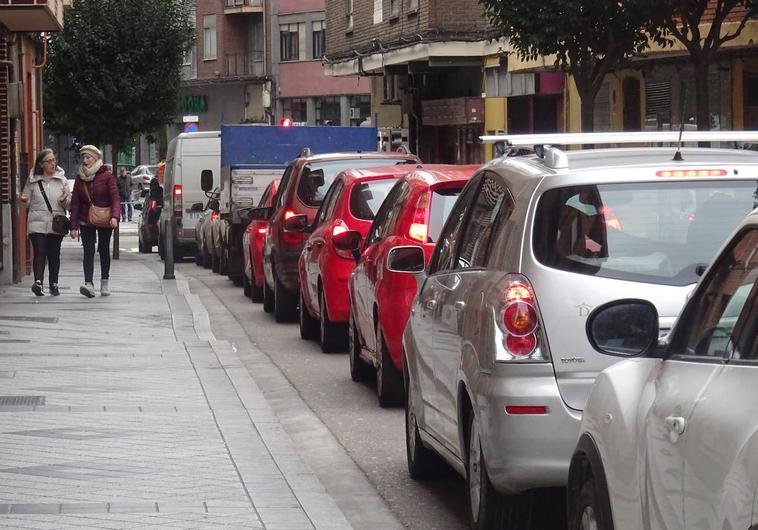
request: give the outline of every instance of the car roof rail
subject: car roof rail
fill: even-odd
[[[313,156],[312,151],[309,147],[303,147],[299,153],[297,157],[298,158],[308,158]]]

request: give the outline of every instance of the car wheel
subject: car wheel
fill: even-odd
[[[379,405],[384,408],[396,406],[402,404],[404,391],[403,386],[403,378],[402,373],[399,373],[392,362],[379,324],[377,322],[376,333],[378,350],[377,354],[379,361],[376,371],[377,390]]]
[[[319,332],[319,321],[313,317],[308,310],[301,291],[299,305],[299,323],[300,337],[304,340],[317,339]]]
[[[408,370],[406,365],[404,370],[405,378],[406,393],[407,397],[405,407],[405,434],[407,461],[408,470],[411,477],[415,480],[420,480],[432,477],[439,471],[442,463],[435,453],[423,445],[418,428],[416,416],[417,397],[411,383],[408,379]]]
[[[142,232],[138,233],[138,249],[139,253],[147,253],[145,249],[145,246],[142,237],[141,233]]]
[[[361,358],[360,353],[362,349],[358,332],[353,316],[352,311],[350,311],[348,332],[349,330],[348,347],[351,379],[356,382],[366,381],[371,375],[371,367]]]
[[[246,276],[244,274],[242,277],[242,282],[243,292],[246,297],[249,297],[250,295],[251,290],[250,283]]]
[[[323,292],[322,289],[319,293],[320,326],[321,348],[323,353],[331,353],[342,352],[348,349],[347,338],[347,330],[345,324],[334,323],[329,319],[328,312]]]
[[[295,295],[288,293],[283,285],[275,275],[274,296],[274,316],[276,321],[281,323],[294,321],[296,316],[296,300]]]
[[[264,278],[263,289],[263,307],[264,311],[271,314],[274,310],[275,303],[273,290],[269,287],[267,283]]]
[[[585,473],[584,479],[581,485],[569,485],[568,504],[568,530],[614,530],[611,509],[607,494],[604,495],[589,467]],[[574,464],[572,461],[572,469]]]

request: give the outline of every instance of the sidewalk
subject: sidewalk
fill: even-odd
[[[87,299],[77,293],[81,280],[81,246],[67,238],[62,253],[61,296],[37,298],[30,292],[30,278],[20,285],[0,289],[0,528],[261,528],[270,529],[351,528],[346,517],[299,453],[261,390],[243,367],[235,347],[213,337],[207,312],[198,296],[189,292],[187,281],[178,273],[176,281],[163,281],[156,262],[124,251],[111,268],[111,297]]]

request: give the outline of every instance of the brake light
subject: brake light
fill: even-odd
[[[260,235],[265,235],[267,232],[267,228],[263,227],[264,228],[258,228],[257,233]]]
[[[506,330],[512,335],[518,337],[522,337],[533,334],[537,326],[537,316],[536,311],[532,305],[524,301],[514,301],[507,305],[503,312],[503,323]]]
[[[181,185],[174,185],[172,192],[173,198],[173,210],[174,216],[181,217],[182,215],[183,204],[182,203],[183,194]]]
[[[532,293],[530,288],[524,285],[516,283],[509,286],[505,293],[504,297],[506,302],[510,302],[524,300],[531,301],[533,297]]]
[[[427,219],[427,215],[429,204],[429,192],[425,191],[419,196],[413,216],[411,225],[409,229],[408,236],[409,238],[422,243],[426,243],[428,231]]]
[[[527,279],[519,275],[510,275],[505,279],[503,300],[498,324],[503,333],[503,343],[506,355],[497,360],[543,360],[544,357],[540,347],[539,334],[539,315],[534,302],[535,298],[534,292]]]
[[[212,211],[210,217],[211,221],[215,221],[218,219],[219,215],[219,213],[215,211]]]
[[[284,211],[283,216],[283,220],[286,220],[290,218],[295,216],[296,214],[293,210],[289,209],[288,209]]]
[[[727,170],[723,169],[683,169],[681,170],[664,170],[656,172],[656,177],[702,177],[725,176],[727,175]]]

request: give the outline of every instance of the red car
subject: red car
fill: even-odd
[[[264,277],[263,266],[263,244],[268,228],[268,220],[252,220],[247,227],[243,237],[243,257],[244,261],[243,276],[243,286],[245,295],[250,297],[253,302],[263,302],[263,294]],[[279,185],[280,178],[270,183],[265,190],[257,207],[271,207],[276,197]]]
[[[406,175],[416,167],[411,165],[390,166],[361,169],[350,169],[338,174],[327,193],[311,227],[306,229],[312,232],[298,261],[300,292],[299,317],[301,338],[306,339],[321,337],[322,352],[345,351],[348,345],[347,325],[349,316],[349,302],[347,282],[355,266],[355,255],[350,250],[341,250],[334,245],[342,233],[355,232],[363,238],[367,234],[376,213],[398,179]],[[288,223],[298,223],[294,218]]]
[[[376,370],[379,404],[384,407],[401,403],[404,396],[403,378],[402,335],[410,314],[410,309],[417,290],[416,278],[410,274],[390,271],[388,261],[392,249],[398,247],[419,246],[423,248],[428,262],[447,217],[463,187],[480,166],[426,165],[401,179],[394,187],[376,216],[362,247],[362,255],[349,281],[350,305],[350,338],[349,345],[351,378],[356,381],[367,379]]]

